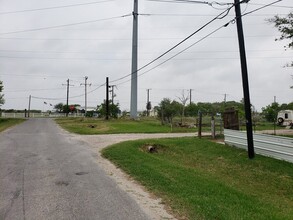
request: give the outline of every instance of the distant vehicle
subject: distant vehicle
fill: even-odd
[[[277,119],[278,124],[284,126],[288,126],[293,125],[293,110],[282,110],[278,112]]]

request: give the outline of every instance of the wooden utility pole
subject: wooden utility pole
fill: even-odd
[[[110,78],[106,77],[106,104],[105,102],[106,106],[106,120],[110,119],[109,118],[109,79]]]
[[[198,137],[201,138],[202,136],[202,112],[199,111],[198,114]]]
[[[190,106],[192,103],[192,89],[190,89],[190,98],[189,96],[190,100]]]
[[[69,111],[69,78],[67,81],[67,97],[66,106],[67,104],[66,113],[66,117],[68,117]]]
[[[68,79],[66,84],[62,84],[63,86],[66,85],[67,87],[67,92],[66,107],[66,117],[68,117],[69,109],[69,86],[71,86],[69,83],[70,80]]]
[[[28,112],[28,119],[30,117],[30,113],[31,103],[31,96],[30,94],[29,99]]]
[[[147,89],[147,103],[146,107],[147,111],[147,115],[149,118],[151,108],[150,97],[150,90],[152,89]]]
[[[110,90],[112,97],[112,103],[114,106],[114,99],[115,95],[114,90],[115,85],[111,85],[110,88],[111,86],[111,92]]]
[[[87,86],[90,85],[88,86],[92,85],[87,83],[87,81],[88,77],[86,75],[85,78],[85,83],[84,84],[82,83],[79,85],[85,85],[85,115],[86,117],[87,109]]]
[[[278,113],[277,112],[276,113],[277,109],[275,109],[275,106],[277,101],[277,97],[275,95],[274,98],[274,114],[275,112],[274,119],[274,135],[278,134],[276,132],[276,125],[277,117]]]
[[[248,75],[246,58],[245,47],[243,31],[242,20],[241,14],[240,1],[238,0],[234,0],[235,5],[236,19],[238,36],[241,64],[242,74],[242,78],[244,97],[245,114],[246,120],[247,143],[248,145],[248,156],[250,159],[254,158],[255,153],[254,153],[253,132],[252,126],[251,109],[250,97],[249,90]]]

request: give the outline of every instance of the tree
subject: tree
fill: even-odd
[[[146,106],[146,112],[147,114],[145,115],[149,116],[150,111],[152,107],[151,102],[149,101]]]
[[[291,12],[285,17],[281,17],[277,15],[273,18],[269,19],[269,22],[273,23],[276,28],[281,32],[281,37],[276,39],[277,40],[282,40],[286,39],[290,41],[285,47],[286,48],[293,48],[293,12]],[[287,66],[293,66],[293,61],[292,63]]]
[[[272,104],[262,108],[262,114],[265,118],[266,120],[270,122],[274,122],[276,120],[278,112],[280,109],[280,107],[278,103],[275,102],[273,103]]]
[[[180,114],[182,107],[180,103],[176,101],[171,101],[170,99],[166,98],[165,98],[160,102],[158,107],[156,107],[157,113],[158,111],[158,116],[161,120],[162,124],[164,124],[164,122],[172,123],[173,119],[173,117]]]
[[[3,90],[4,86],[3,88],[3,83],[4,82],[0,81],[0,106],[5,103],[4,96],[4,94],[1,94]]]
[[[185,96],[184,91],[183,89],[181,96],[182,97],[178,97],[178,98],[180,101],[182,105],[181,120],[181,125],[183,122],[183,118],[185,114],[185,108],[186,104],[189,99],[189,97],[187,96]]]
[[[63,103],[59,103],[55,105],[54,108],[57,112],[61,113],[63,111],[64,105]]]
[[[119,107],[119,103],[115,104],[112,103],[112,101],[110,105],[109,103],[109,117],[116,118],[118,118],[118,114],[121,112]],[[103,104],[102,102],[102,104],[97,106],[97,110],[98,116],[99,117],[101,118],[106,116],[106,105],[105,100]]]
[[[198,114],[199,109],[197,105],[198,104],[192,103],[188,105],[187,105],[185,109],[185,112],[186,116],[193,117],[197,116]]]

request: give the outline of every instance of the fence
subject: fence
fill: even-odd
[[[253,135],[254,141],[254,145],[255,153],[271,157],[278,159],[285,160],[291,162],[293,162],[293,138],[289,138],[277,136],[261,134],[255,134]],[[247,149],[247,139],[246,132],[239,131],[226,129],[224,131],[225,138],[225,142],[226,144],[234,146],[248,150]]]

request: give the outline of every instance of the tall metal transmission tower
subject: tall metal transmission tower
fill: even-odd
[[[130,116],[132,119],[136,119],[137,117],[137,63],[138,43],[138,0],[134,0],[133,22],[133,27],[132,46],[132,60],[131,79],[131,95],[130,112]]]

